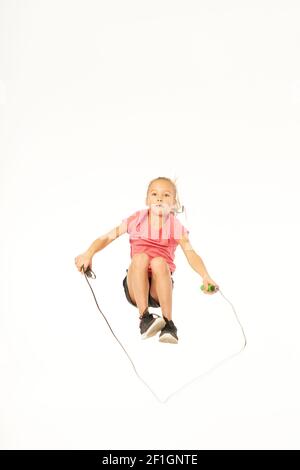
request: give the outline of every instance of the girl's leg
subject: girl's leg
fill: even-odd
[[[151,287],[150,292],[151,296],[159,302],[163,316],[170,320],[172,319],[172,291],[173,287],[169,265],[167,263],[162,257],[154,257],[150,263],[152,272]]]
[[[140,253],[133,255],[127,274],[127,281],[128,289],[131,299],[137,306],[139,313],[140,317],[148,307],[149,290],[148,269],[150,258],[146,253]]]

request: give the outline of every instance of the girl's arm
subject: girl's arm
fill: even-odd
[[[127,232],[127,227],[126,223],[122,222],[119,226],[115,227],[110,231],[96,239],[90,246],[85,253],[92,258],[96,252],[100,251],[120,236]]]
[[[195,251],[192,246],[189,239],[187,234],[184,234],[179,243],[190,265],[202,278],[209,277],[210,277],[202,259]]]
[[[82,268],[83,266],[84,272],[88,267],[92,270],[92,259],[95,253],[103,249],[110,243],[121,235],[127,232],[127,225],[125,221],[107,233],[101,236],[93,242],[86,252],[77,256],[75,259],[75,264],[78,270],[83,274]]]
[[[184,234],[179,243],[191,267],[202,277],[204,286],[204,293],[208,294],[212,294],[217,291],[208,291],[208,284],[211,284],[218,288],[219,288],[218,284],[211,278],[208,272],[202,259],[194,250],[190,242],[187,234]]]

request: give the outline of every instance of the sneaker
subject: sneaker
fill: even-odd
[[[177,329],[175,325],[172,320],[169,320],[165,317],[163,317],[166,322],[166,323],[159,336],[159,340],[160,342],[171,343],[177,344],[178,342]]]
[[[153,336],[164,327],[166,323],[165,320],[158,315],[149,313],[148,309],[146,309],[144,313],[139,317],[141,321],[140,322],[140,330],[142,339],[145,339]]]

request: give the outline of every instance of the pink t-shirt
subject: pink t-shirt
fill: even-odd
[[[167,262],[170,268],[171,273],[174,273],[176,266],[174,262],[175,251],[180,240],[185,233],[188,234],[189,232],[181,223],[172,212],[169,213],[162,227],[159,229],[154,228],[150,225],[148,216],[150,209],[148,208],[137,211],[126,219],[123,219],[122,223],[126,223],[131,247],[130,255],[131,259],[135,253],[146,253],[150,258],[150,260],[155,257],[163,257]],[[148,272],[151,275],[151,267],[149,263]]]

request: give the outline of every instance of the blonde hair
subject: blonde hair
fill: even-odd
[[[174,209],[172,209],[174,213],[181,212],[184,210],[184,206],[181,206],[179,199],[178,192],[176,184],[176,180],[177,179],[173,180],[167,177],[158,177],[151,180],[148,185],[147,192],[147,199],[150,187],[152,183],[158,180],[163,180],[168,182],[172,185],[175,195],[175,205]]]

